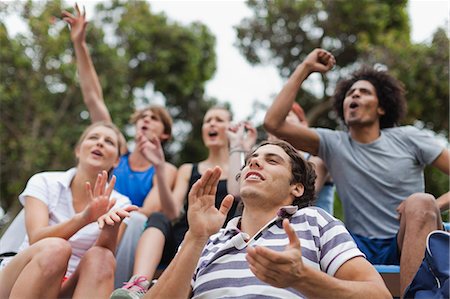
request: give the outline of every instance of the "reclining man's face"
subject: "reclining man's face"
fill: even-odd
[[[282,148],[276,145],[268,144],[256,149],[248,158],[240,176],[241,196],[246,205],[250,202],[259,202],[259,204],[280,205],[288,205],[292,203],[292,190],[291,181],[292,175],[290,158]]]

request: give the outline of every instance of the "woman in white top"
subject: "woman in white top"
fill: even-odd
[[[75,153],[78,161],[77,167],[64,172],[46,172],[35,174],[29,181],[24,191],[19,198],[24,207],[27,236],[17,255],[3,262],[0,267],[0,298],[55,298],[60,297],[99,298],[108,297],[113,288],[115,260],[113,253],[115,249],[120,224],[123,218],[127,217],[129,212],[138,208],[130,205],[128,198],[114,191],[115,176],[113,176],[108,185],[108,172],[118,163],[120,155],[120,132],[113,124],[99,122],[88,127],[81,136],[76,146]]]

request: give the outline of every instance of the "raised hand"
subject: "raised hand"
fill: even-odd
[[[333,55],[329,52],[325,50],[318,48],[312,51],[306,58],[303,62],[302,64],[307,68],[309,72],[317,72],[324,73],[331,69],[335,65],[336,61]]]
[[[101,229],[106,225],[113,226],[118,223],[122,223],[120,222],[125,218],[130,216],[130,212],[138,210],[138,207],[134,205],[130,205],[123,208],[114,209],[99,217],[97,221],[100,229]]]
[[[137,148],[146,159],[156,167],[157,167],[165,163],[165,158],[163,150],[159,139],[155,136],[148,138],[138,131],[136,138],[137,142]]]
[[[96,182],[93,188],[91,186],[89,182],[86,182],[86,192],[90,202],[82,212],[82,216],[88,224],[89,223],[96,221],[99,217],[105,214],[113,207],[115,203],[114,199],[110,200],[110,196],[113,190],[115,183],[117,177],[113,176],[110,181],[108,186],[106,186],[108,177],[107,171],[102,171],[102,173],[97,176]]]
[[[86,20],[86,14],[85,9],[83,6],[83,11],[81,14],[78,4],[75,4],[75,11],[76,11],[75,15],[74,15],[69,12],[64,10],[62,13],[63,20],[69,24],[70,26],[71,32],[70,34],[72,42],[77,43],[79,43],[85,41],[87,21]]]
[[[256,129],[250,122],[244,121],[230,126],[227,131],[227,135],[229,140],[230,145],[230,149],[237,148],[242,149],[248,152],[255,145],[257,137],[257,133]]]
[[[208,169],[197,182],[193,184],[188,196],[189,204],[187,215],[190,234],[196,238],[202,239],[206,239],[213,234],[219,231],[222,226],[231,207],[233,202],[233,195],[227,195],[223,200],[220,209],[215,208],[215,196],[217,191],[217,187],[221,174],[221,169],[217,166],[213,169]]]
[[[289,239],[289,243],[283,252],[279,252],[263,247],[248,247],[246,258],[252,271],[258,279],[275,287],[284,288],[293,286],[295,282],[297,282],[305,266],[302,260],[301,246],[300,241],[290,224],[288,219],[283,219],[283,226]]]

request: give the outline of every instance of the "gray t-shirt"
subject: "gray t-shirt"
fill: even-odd
[[[379,138],[370,144],[362,144],[352,140],[348,132],[336,131],[318,128],[314,130],[320,135],[319,157],[323,159],[334,180],[338,194],[343,204],[346,227],[353,233],[370,238],[393,238],[399,229],[396,207],[409,196],[416,192],[424,192],[424,177],[423,172],[425,165],[432,163],[444,149],[432,135],[411,126],[405,126],[395,128],[383,129]]]

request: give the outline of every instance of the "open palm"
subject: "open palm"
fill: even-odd
[[[215,197],[217,190],[217,185],[221,175],[221,169],[217,166],[213,169],[208,169],[196,183],[192,187],[188,197],[189,202],[188,215],[189,231],[197,237],[205,238],[217,232],[223,225],[227,215],[232,205],[233,199],[233,195],[227,195],[222,202],[220,209],[215,208]]]

